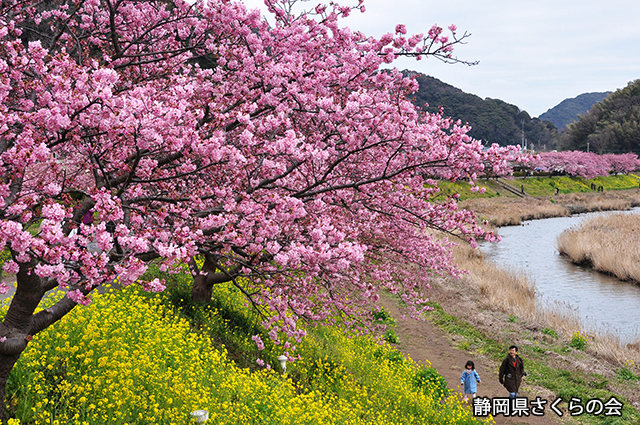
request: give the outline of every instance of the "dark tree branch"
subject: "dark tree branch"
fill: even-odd
[[[34,335],[47,328],[51,325],[59,320],[72,310],[77,304],[76,302],[65,296],[52,306],[33,315],[30,322],[29,334]]]

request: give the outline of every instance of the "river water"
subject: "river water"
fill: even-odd
[[[491,261],[505,269],[522,271],[535,283],[539,298],[543,301],[566,303],[570,308],[575,309],[588,329],[612,332],[618,334],[623,342],[631,342],[640,338],[640,285],[621,281],[613,277],[571,263],[559,255],[556,245],[556,238],[563,231],[594,215],[607,213],[586,213],[572,216],[528,221],[519,226],[500,227],[498,234],[502,237],[501,243],[482,243],[481,248]],[[638,208],[627,213],[640,213]]]

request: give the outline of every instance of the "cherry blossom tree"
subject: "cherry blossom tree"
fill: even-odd
[[[599,176],[606,176],[612,173],[616,174],[621,173],[627,174],[636,170],[639,168],[638,156],[632,153],[622,154],[610,154],[600,155],[592,152],[572,151],[562,151],[560,152],[545,152],[538,155],[536,159],[531,160],[528,165],[533,168],[537,168],[548,171],[558,173],[566,173],[573,176],[579,176],[589,179]]]
[[[546,152],[539,154],[538,158],[532,162],[535,168],[538,168],[555,173],[565,173],[574,176],[580,176],[589,179],[602,175],[603,176],[608,175],[609,165],[607,161],[603,156],[593,153],[578,151],[562,151],[558,152]]]
[[[625,154],[608,154],[602,155],[608,164],[608,172],[615,174],[628,174],[637,170],[640,168],[640,161],[637,155],[633,153],[629,153]]]
[[[408,35],[403,25],[378,40],[340,25],[340,18],[365,7],[319,6],[298,16],[290,13],[292,2],[267,2],[275,24],[269,25],[257,11],[247,11],[241,3],[222,0],[196,2],[141,0],[77,0],[37,2],[6,0],[0,12],[0,249],[11,251],[3,272],[16,275],[15,294],[0,330],[0,397],[10,371],[32,336],[56,322],[78,304],[89,304],[91,290],[116,279],[123,286],[138,282],[150,291],[162,291],[164,281],[139,282],[151,261],[167,272],[182,272],[186,263],[194,276],[193,299],[208,301],[213,285],[231,281],[265,317],[264,325],[274,340],[304,337],[297,320],[335,321],[355,329],[366,326],[381,288],[399,294],[415,315],[423,308],[428,275],[438,273],[459,274],[450,254],[451,240],[434,238],[431,228],[470,240],[496,238],[477,224],[472,212],[458,209],[455,199],[434,203],[438,179],[476,178],[488,165],[493,173],[504,173],[513,150],[493,147],[484,153],[481,143],[466,136],[468,128],[448,118],[416,109],[407,98],[418,86],[395,69],[382,70],[398,56],[431,57],[453,63],[452,48],[467,37],[451,25],[448,36],[436,25],[425,35]],[[45,293],[57,286],[67,295],[50,308],[34,313]]]

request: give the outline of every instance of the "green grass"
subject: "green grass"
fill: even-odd
[[[591,186],[592,182],[597,186],[602,186],[605,191],[612,190],[619,190],[638,189],[640,181],[640,176],[631,174],[628,175],[603,176],[588,180],[581,177],[558,176],[550,177],[535,177],[508,179],[502,179],[512,186],[518,188],[522,185],[529,196],[541,197],[553,196],[557,187],[559,194],[593,192]],[[439,181],[438,185],[441,189],[442,196],[448,196],[459,192],[461,200],[486,197],[504,196],[511,197],[516,196],[501,188],[494,180],[479,179],[476,184],[487,189],[484,194],[471,192],[471,187],[468,182],[462,181],[457,182]]]
[[[440,189],[440,193],[439,197],[446,197],[451,196],[456,193],[460,195],[460,200],[479,198],[489,198],[498,196],[502,196],[500,192],[501,188],[492,180],[477,180],[477,185],[486,189],[484,193],[470,191],[472,187],[468,181],[464,181],[452,182],[444,180],[446,181],[438,181],[438,186]]]
[[[505,350],[505,346],[501,345],[495,340],[487,337],[470,324],[450,314],[446,313],[438,302],[431,301],[426,304],[433,308],[427,315],[427,319],[447,332],[464,337],[464,340],[460,342],[465,346],[468,351],[491,355],[496,359],[503,357]],[[493,353],[499,353],[495,358]]]
[[[1,270],[3,266],[4,268],[4,263],[11,258],[11,254],[9,250],[10,249],[5,249],[2,251],[0,251],[0,268]]]
[[[624,366],[618,370],[617,373],[618,378],[624,381],[635,381],[640,380],[640,376],[637,375],[632,372],[627,366]]]

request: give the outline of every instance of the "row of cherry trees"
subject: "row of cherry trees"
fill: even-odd
[[[612,174],[628,174],[640,169],[640,161],[637,155],[632,153],[622,154],[608,154],[600,155],[592,152],[574,151],[562,151],[558,152],[545,152],[538,155],[526,164],[529,169],[554,173],[568,174],[574,176],[579,176],[589,179],[599,176],[606,176]]]
[[[0,398],[10,371],[31,337],[60,319],[78,304],[89,304],[91,290],[116,279],[123,285],[136,283],[152,261],[164,270],[179,272],[186,263],[194,276],[193,299],[207,301],[215,284],[229,281],[245,294],[250,304],[264,314],[264,325],[276,342],[305,336],[297,324],[300,319],[332,322],[339,317],[346,326],[361,328],[371,323],[372,304],[383,287],[401,296],[413,313],[421,311],[428,283],[424,276],[434,273],[459,274],[450,253],[451,242],[435,238],[427,231],[434,228],[470,240],[496,238],[478,225],[472,212],[458,209],[455,201],[431,202],[437,191],[434,179],[474,178],[483,172],[504,173],[515,150],[495,147],[485,152],[480,143],[466,136],[468,128],[439,114],[425,114],[406,99],[418,86],[395,69],[381,71],[398,56],[433,57],[453,63],[452,48],[466,38],[451,25],[448,35],[436,25],[425,35],[409,35],[402,24],[378,40],[340,25],[340,19],[355,9],[332,4],[298,15],[291,14],[292,1],[267,1],[275,24],[269,25],[257,11],[247,11],[242,3],[224,0],[197,2],[142,0],[5,0],[0,11],[0,248],[12,252],[3,272],[16,275],[15,294],[0,330]],[[48,309],[33,313],[46,292],[56,286],[68,295]],[[150,291],[162,291],[163,281],[141,282]]]

